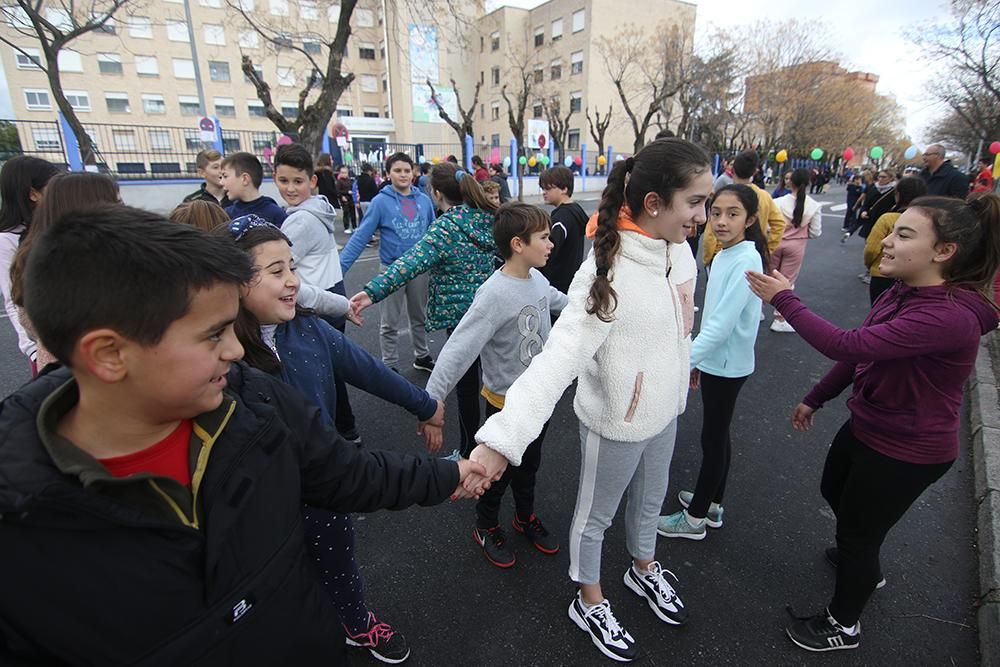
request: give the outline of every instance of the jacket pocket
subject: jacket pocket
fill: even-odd
[[[627,423],[631,423],[639,402],[642,390],[644,373],[640,371],[637,373],[634,384],[633,394],[627,411],[624,420]]]

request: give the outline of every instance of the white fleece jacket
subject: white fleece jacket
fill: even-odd
[[[37,346],[20,322],[17,309],[10,297],[11,290],[10,269],[19,244],[20,234],[24,232],[24,227],[19,227],[9,232],[0,233],[0,292],[3,298],[5,311],[17,335],[19,348],[30,360],[35,360],[37,353]]]
[[[597,272],[592,251],[577,272],[568,292],[569,303],[562,312],[543,349],[507,391],[503,410],[487,420],[475,438],[503,455],[515,466],[520,464],[524,450],[537,437],[566,387],[579,377],[573,409],[584,426],[610,440],[636,443],[659,433],[685,409],[689,376],[689,341],[685,333],[676,287],[667,279],[668,243],[625,230],[621,235],[621,250],[609,274],[618,299],[611,323],[585,313],[590,289]]]

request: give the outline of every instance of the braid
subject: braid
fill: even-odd
[[[591,286],[586,313],[595,315],[604,322],[610,322],[617,303],[617,295],[611,284],[610,270],[620,249],[620,234],[617,228],[617,221],[624,202],[626,176],[634,162],[631,158],[615,165],[610,174],[598,210],[597,227],[593,247],[597,274]]]

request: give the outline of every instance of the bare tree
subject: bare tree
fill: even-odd
[[[474,137],[474,113],[478,103],[482,82],[476,81],[471,106],[465,109],[462,105],[459,90],[455,80],[452,76],[450,82],[456,98],[456,106],[461,118],[461,123],[452,118],[443,105],[429,77],[426,81],[431,93],[431,99],[438,111],[438,115],[455,131],[462,149],[462,164],[467,166],[469,159],[468,150],[465,139],[466,136]]]
[[[39,45],[43,59],[35,63],[45,74],[57,106],[65,117],[77,138],[82,160],[87,165],[96,165],[96,156],[93,142],[64,94],[58,63],[59,53],[79,37],[103,28],[126,6],[132,7],[139,4],[134,0],[91,0],[78,3],[73,0],[16,0],[11,4],[6,4],[1,10],[15,34],[35,40]],[[8,36],[0,33],[0,40],[29,59],[35,60],[35,56],[29,53]]]
[[[600,110],[595,108],[594,115],[592,119],[589,107],[586,111],[586,117],[588,122],[590,134],[597,146],[597,156],[603,155],[605,150],[605,136],[611,121],[612,111],[612,105],[609,104],[608,111],[602,120]]]
[[[559,150],[559,160],[564,159],[566,152],[566,142],[570,126],[570,119],[573,113],[571,105],[565,115],[561,115],[561,111],[559,101],[557,97],[552,97],[543,101],[543,107],[546,118],[549,124],[549,131],[550,137]]]
[[[238,0],[227,0],[229,7],[240,15],[247,24],[275,51],[293,51],[300,55],[311,69],[298,95],[297,116],[293,119],[287,118],[274,104],[271,88],[251,57],[244,54],[241,61],[241,69],[255,89],[258,97],[263,104],[266,117],[283,133],[296,134],[300,142],[315,155],[320,153],[324,136],[341,95],[354,79],[353,73],[343,71],[343,61],[345,52],[351,33],[350,21],[358,0],[341,0],[336,29],[332,35],[312,30],[309,24],[290,24],[286,22],[274,22],[268,17],[247,12]],[[319,53],[315,54],[305,47],[307,43],[319,45]]]
[[[525,114],[529,97],[532,93],[533,83],[533,73],[528,63],[528,58],[525,52],[515,48],[509,53],[511,64],[506,74],[507,78],[513,80],[513,86],[505,82],[501,88],[501,95],[507,106],[508,116],[508,126],[520,150],[523,154],[525,147],[525,133],[526,123]],[[523,201],[523,170],[517,156],[512,156],[512,164],[516,169],[518,185],[518,199]]]

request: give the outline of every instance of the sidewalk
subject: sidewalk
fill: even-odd
[[[969,391],[975,499],[978,507],[977,515],[980,585],[978,619],[981,662],[983,666],[1000,664],[1000,524],[1000,419],[1000,397],[998,393],[998,370],[1000,366],[1000,336],[995,332],[982,338],[974,371],[969,381]]]

